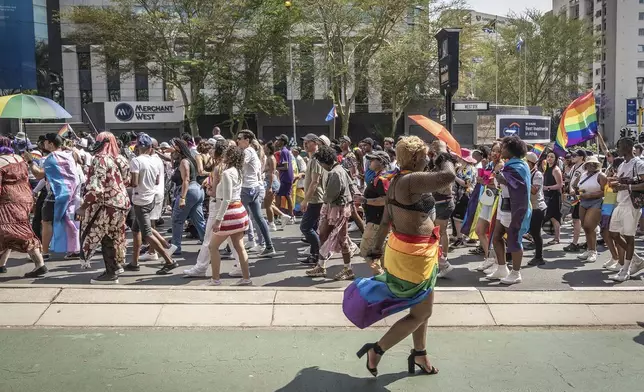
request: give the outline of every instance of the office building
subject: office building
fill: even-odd
[[[589,33],[595,37],[596,56],[589,62],[589,71],[580,81],[585,87],[594,89],[599,110],[599,123],[607,141],[613,143],[619,139],[621,129],[626,128],[636,130],[637,125],[633,123],[632,107],[627,111],[627,100],[636,98],[637,94],[636,78],[644,75],[644,0],[553,0],[553,12],[564,14],[569,18],[587,21],[589,25]]]

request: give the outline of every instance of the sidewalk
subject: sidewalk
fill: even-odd
[[[69,285],[53,286],[0,286],[0,326],[75,327],[252,327],[272,328],[293,327],[323,327],[338,328],[353,327],[341,311],[343,290],[251,288],[246,289],[189,287],[135,287],[121,286],[105,287]],[[637,322],[644,322],[644,291],[518,291],[440,290],[436,294],[436,302],[429,326],[452,327],[553,326],[635,326]],[[378,323],[373,327],[388,327],[405,314],[401,312]]]

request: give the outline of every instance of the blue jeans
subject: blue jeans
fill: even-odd
[[[262,208],[260,204],[260,199],[262,188],[263,187],[259,186],[254,188],[242,188],[241,193],[241,200],[248,213],[251,215],[254,222],[253,226],[258,228],[265,242],[266,249],[273,249],[273,245],[269,230],[268,225],[262,214]]]
[[[204,192],[197,182],[191,182],[187,191],[185,206],[181,209],[179,206],[180,197],[177,197],[174,204],[172,218],[172,244],[177,246],[180,251],[185,222],[190,219],[195,227],[201,241],[204,241],[205,229],[205,220],[203,210]]]
[[[324,204],[321,203],[317,204],[308,204],[307,209],[302,218],[300,226],[300,230],[310,244],[312,256],[319,257],[320,245],[320,239],[317,232],[321,209]]]

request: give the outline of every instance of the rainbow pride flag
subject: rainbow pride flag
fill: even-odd
[[[532,152],[534,152],[539,158],[541,155],[546,147],[540,144],[535,144],[533,147]]]
[[[592,90],[573,101],[563,113],[556,136],[554,150],[559,155],[564,155],[569,147],[576,145],[596,137],[598,130],[598,125],[594,91]]]

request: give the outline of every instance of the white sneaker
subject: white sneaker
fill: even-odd
[[[178,246],[171,244],[169,248],[167,250],[168,256],[172,256],[178,248]]]
[[[634,257],[629,267],[629,275],[633,275],[640,271],[640,270],[644,269],[644,260],[638,257]]]
[[[115,272],[118,274],[123,274],[125,271],[123,267],[119,267],[119,269]]]
[[[590,254],[590,251],[585,251],[585,252],[577,256],[577,259],[582,260],[587,260]]]
[[[602,268],[607,269],[615,264],[619,264],[618,260],[609,259],[609,260],[605,262],[602,266]]]
[[[200,286],[221,286],[221,281],[219,280],[209,279]]]
[[[288,224],[292,225],[296,224],[296,220],[295,216],[290,216],[292,217],[288,218]]]
[[[139,261],[157,261],[159,258],[158,254],[156,252],[152,254],[148,253],[146,253],[143,255],[139,257]]]
[[[360,230],[355,222],[351,222],[347,230],[350,234],[350,232],[355,232]]]
[[[249,252],[258,253],[260,253],[264,251],[265,247],[262,245],[256,245],[255,247],[248,249]]]
[[[495,263],[487,269],[482,272],[486,275],[489,275],[494,273],[498,267],[498,263],[497,265],[495,261]]]
[[[357,245],[351,241],[350,242],[350,256],[352,257],[359,253],[360,249],[358,245]]]
[[[609,276],[609,279],[618,282],[622,282],[626,281],[630,279],[630,276],[628,272],[625,268],[622,268],[619,272],[618,274],[613,275]]]
[[[616,262],[615,260],[614,264],[609,265],[606,269],[613,272],[619,272],[622,268],[622,267],[617,260]]]
[[[588,262],[593,263],[597,261],[597,259],[598,255],[596,251],[589,251],[589,254],[586,260]]]
[[[253,284],[252,280],[248,279],[240,279],[240,280],[233,284],[231,285],[234,286],[252,286]]]
[[[278,230],[274,222],[270,222],[268,225],[269,229],[269,231],[274,232],[276,232]]]
[[[241,270],[237,264],[236,263],[233,267],[233,269],[229,274],[230,277],[242,277],[243,275]]]
[[[206,271],[200,271],[192,267],[192,268],[184,270],[183,272],[186,277],[205,277],[206,275]]]
[[[454,270],[454,268],[449,262],[445,261],[444,267],[441,269],[439,269],[439,274],[438,272],[437,278],[445,278],[448,274]]]
[[[512,270],[507,277],[504,278],[500,280],[500,283],[503,284],[507,285],[511,285],[522,282],[522,279],[520,271],[518,271]]]
[[[491,274],[487,275],[485,279],[492,280],[500,280],[506,278],[510,273],[509,269],[508,269],[507,265],[498,265],[497,269]]]
[[[482,272],[488,269],[494,265],[495,265],[495,262],[493,258],[486,258],[488,259],[484,259],[484,260],[480,265],[475,268],[476,271]]]
[[[257,245],[255,241],[250,241],[245,244],[245,249],[249,250],[250,249],[255,248]]]

